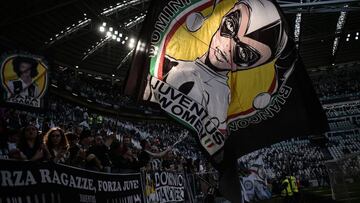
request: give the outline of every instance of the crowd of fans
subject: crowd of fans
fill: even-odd
[[[347,154],[355,153],[360,152],[360,135],[359,128],[354,128],[356,129],[345,130],[331,133],[331,136],[327,135],[326,135],[328,139],[327,147],[330,153],[334,159],[338,159],[342,157]]]
[[[360,155],[359,153],[352,155],[351,155],[345,159],[340,163],[341,168],[342,166],[343,174],[345,174],[345,178],[348,178],[348,180],[355,179],[352,181],[356,182],[360,181]]]
[[[317,144],[311,143],[309,139],[301,140],[290,140],[278,143],[269,147],[261,149],[244,156],[239,159],[240,163],[248,168],[259,165],[259,160],[264,169],[268,179],[275,182],[279,180],[285,175],[293,175],[297,177],[302,186],[313,185],[323,186],[330,184],[329,177],[335,177],[334,173],[338,173],[342,171],[344,178],[351,181],[359,181],[360,169],[360,129],[359,120],[360,116],[358,101],[336,104],[325,108],[328,118],[330,127],[330,131],[325,134],[325,146],[321,146]],[[333,160],[338,169],[333,169],[325,163]],[[346,156],[355,156],[348,160]],[[332,170],[339,170],[335,172]]]
[[[94,78],[91,74],[89,75],[81,72],[68,69],[55,69],[50,73],[51,83],[61,89],[64,89],[70,92],[75,93],[83,97],[92,101],[96,101],[97,103],[116,108],[122,107],[130,105],[134,105],[132,100],[128,97],[121,94],[121,87],[118,82],[111,81],[104,78],[98,77],[98,79]]]
[[[1,127],[0,131],[1,143],[0,157],[24,160],[50,161],[67,164],[91,170],[111,172],[137,171],[141,169],[156,170],[162,169],[181,170],[185,168],[190,171],[204,170],[205,166],[197,149],[195,140],[189,135],[185,140],[168,149],[173,144],[183,135],[187,133],[185,129],[174,123],[158,122],[131,122],[100,115],[85,108],[68,103],[60,98],[50,97],[51,107],[45,112],[39,113],[29,112],[12,109],[1,109]]]
[[[311,73],[311,77],[313,84],[321,102],[328,103],[334,101],[341,101],[341,100],[345,101],[349,99],[349,98],[354,99],[360,99],[360,71],[358,66],[350,67],[341,69],[337,68],[330,70],[321,71],[320,73],[312,74]]]
[[[285,141],[275,144],[270,147],[264,148],[244,156],[239,159],[240,162],[246,166],[246,168],[250,168],[254,165],[259,165],[259,160],[260,158],[267,177],[271,181],[279,180],[285,175],[283,174],[297,176],[297,178],[303,186],[309,186],[309,180],[317,180],[320,185],[329,184],[327,177],[327,172],[324,163],[327,159],[322,150],[317,146],[312,145],[309,140],[291,140],[289,141]]]

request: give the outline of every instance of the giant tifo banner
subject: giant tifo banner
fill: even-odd
[[[137,44],[132,67],[129,73],[125,92],[147,101],[155,102],[172,117],[196,132],[203,148],[212,156],[222,157],[224,146],[228,143],[229,150],[237,157],[266,145],[294,136],[303,136],[313,133],[323,133],[327,127],[326,117],[317,98],[300,58],[294,41],[281,11],[275,1],[266,0],[154,0],[151,5]]]
[[[45,203],[49,202],[56,203],[67,202],[65,203],[76,202],[89,202],[93,203],[98,202],[139,203],[143,202],[143,197],[140,173],[130,174],[114,174],[94,172],[52,163],[47,163],[25,162],[6,160],[0,160],[0,182],[1,186],[0,193],[0,202],[28,202]]]
[[[40,57],[28,54],[11,54],[2,56],[1,61],[1,81],[3,93],[2,96],[4,101],[10,103],[15,104],[19,104],[28,106],[33,107],[40,107],[44,104],[42,100],[46,92],[48,83],[48,68],[44,60]]]
[[[185,202],[185,183],[186,179],[184,177],[183,173],[172,172],[168,171],[160,171],[156,172],[147,172],[145,176],[145,197],[147,203],[152,203],[157,202],[155,203],[177,202]]]

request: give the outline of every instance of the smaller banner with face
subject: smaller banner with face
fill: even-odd
[[[44,61],[40,57],[31,55],[14,54],[12,55],[8,55],[2,58],[1,63],[1,81],[2,87],[4,91],[3,98],[7,103],[19,104],[34,107],[41,107],[43,102],[42,100],[45,94],[47,89],[48,79],[48,68]]]

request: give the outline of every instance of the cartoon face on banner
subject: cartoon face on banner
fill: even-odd
[[[5,100],[10,103],[15,103],[35,107],[40,107],[41,103],[41,99],[44,95],[46,91],[48,78],[47,73],[47,67],[41,59],[37,57],[29,55],[16,55],[18,54],[5,57],[1,64],[1,79],[3,88],[6,92]]]
[[[163,28],[161,33],[159,22],[165,22],[164,17],[170,17],[170,13],[163,9],[163,13],[159,15],[152,38],[159,35],[157,44],[153,39],[150,48],[150,75],[149,82],[144,95],[144,99],[158,102],[162,108],[174,117],[190,126],[199,134],[201,142],[210,154],[216,153],[223,145],[229,129],[229,124],[254,115],[266,110],[279,95],[280,91],[286,91],[287,95],[292,91],[284,88],[287,79],[292,71],[292,65],[280,68],[279,57],[292,55],[284,51],[288,42],[288,36],[284,29],[284,23],[276,6],[270,0],[235,0],[220,1],[214,6],[212,1],[203,1],[182,1],[176,8],[177,14],[172,13],[173,21],[168,22],[167,29]],[[170,2],[167,7],[174,10]]]

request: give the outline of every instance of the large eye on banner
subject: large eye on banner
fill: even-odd
[[[2,86],[5,91],[4,100],[9,103],[18,104],[34,107],[41,107],[43,102],[42,103],[42,98],[43,98],[47,89],[48,79],[48,69],[44,61],[40,57],[29,55],[13,54],[15,55],[8,55],[4,57],[1,63],[1,78]]]

